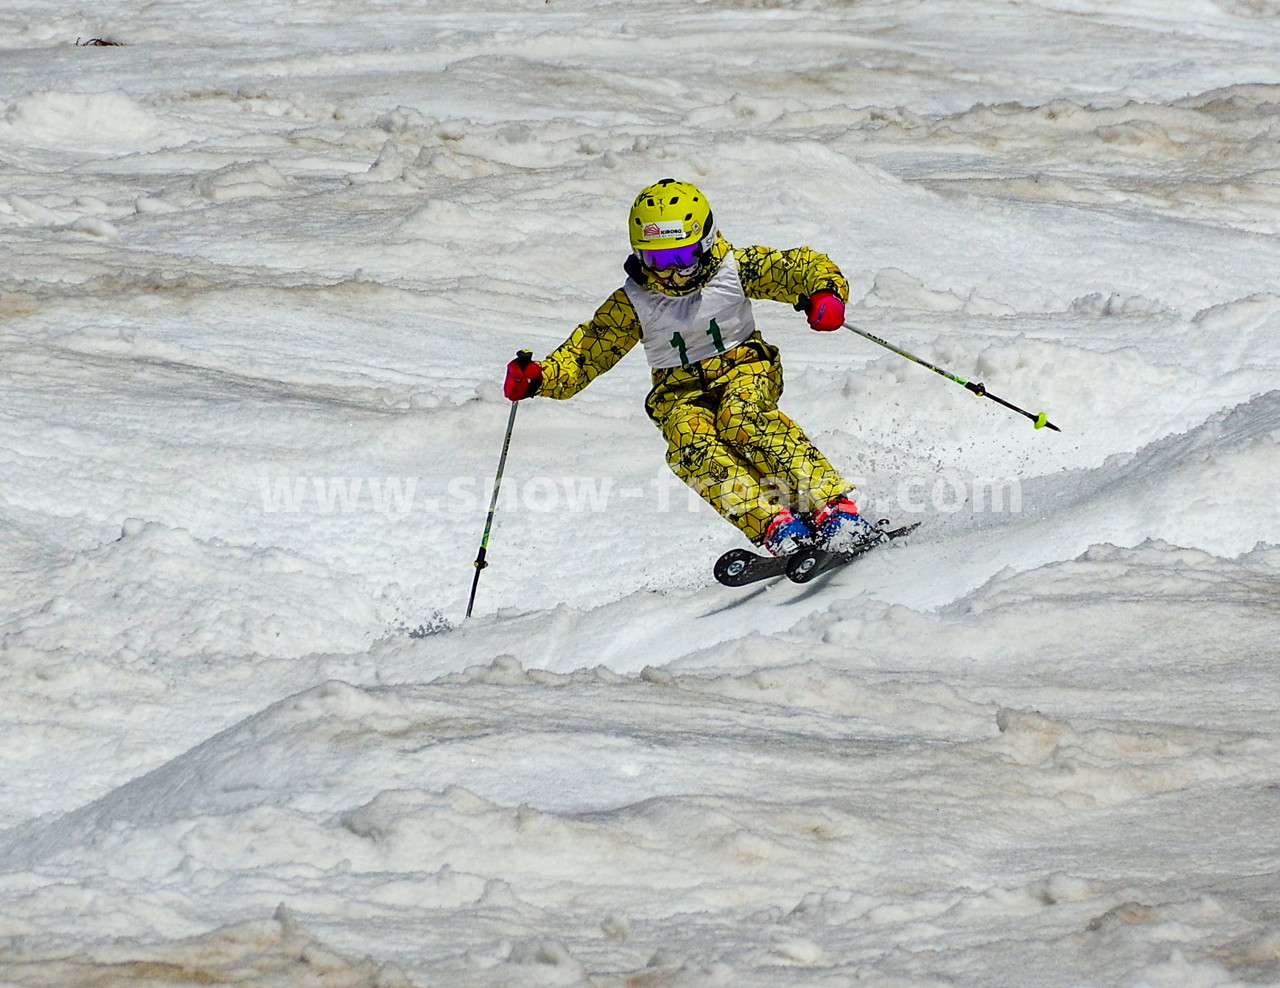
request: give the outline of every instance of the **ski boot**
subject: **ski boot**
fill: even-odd
[[[789,555],[803,548],[813,545],[815,540],[815,531],[805,519],[795,514],[788,509],[784,508],[777,512],[769,526],[761,543],[762,547],[773,556],[777,557]]]
[[[881,534],[876,527],[861,516],[855,503],[845,494],[834,498],[814,513],[813,518],[814,541],[818,547],[831,552],[846,552],[856,549],[869,542],[879,541]]]

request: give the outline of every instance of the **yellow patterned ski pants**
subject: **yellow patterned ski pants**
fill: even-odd
[[[806,512],[851,489],[796,423],[776,407],[783,388],[782,369],[775,349],[756,335],[739,347],[695,365],[653,371],[654,385],[645,406],[668,442],[667,461],[674,473],[758,546],[774,515],[783,507]]]

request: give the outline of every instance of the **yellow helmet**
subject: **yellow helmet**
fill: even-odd
[[[630,244],[636,250],[655,250],[681,247],[706,240],[715,233],[711,209],[705,197],[695,185],[667,178],[643,189],[636,198],[631,208],[629,219]]]
[[[667,178],[642,190],[634,201],[629,218],[630,237],[633,257],[627,262],[635,267],[627,272],[643,284],[658,285],[665,294],[681,295],[694,291],[710,277],[718,265],[713,249],[717,235],[711,210],[706,198],[695,185]]]

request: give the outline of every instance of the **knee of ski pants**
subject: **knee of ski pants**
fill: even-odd
[[[732,443],[763,431],[778,414],[777,403],[780,396],[780,368],[775,364],[756,362],[741,367],[739,372],[726,386],[717,405],[716,432],[726,441]]]
[[[714,428],[714,413],[704,408],[688,404],[681,404],[665,410],[666,414],[656,422],[669,446],[666,456],[669,466],[679,474],[697,474],[703,471],[708,460],[714,457],[719,441]]]
[[[716,431],[722,440],[731,444],[740,444],[765,431],[771,418],[776,415],[776,405],[769,404],[755,391],[746,391],[726,397],[717,410],[715,422]]]

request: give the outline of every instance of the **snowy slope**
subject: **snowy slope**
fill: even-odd
[[[1215,986],[1280,982],[1276,845],[1280,557],[1279,10],[1264,0],[858,3],[385,2],[105,3],[67,11],[11,0],[0,68],[0,464],[0,985],[889,985]],[[619,284],[624,213],[636,188],[669,174],[699,182],[730,240],[825,249],[850,277],[854,322],[1059,423],[1053,435],[851,334],[811,334],[787,307],[761,302],[757,321],[784,353],[787,409],[858,484],[871,512],[923,523],[913,539],[805,588],[773,584],[733,592],[710,581],[710,563],[738,537],[667,474],[661,438],[643,415],[644,358],[633,354],[574,401],[522,404],[475,618],[462,618],[504,424],[501,367],[520,346],[545,353]]]

